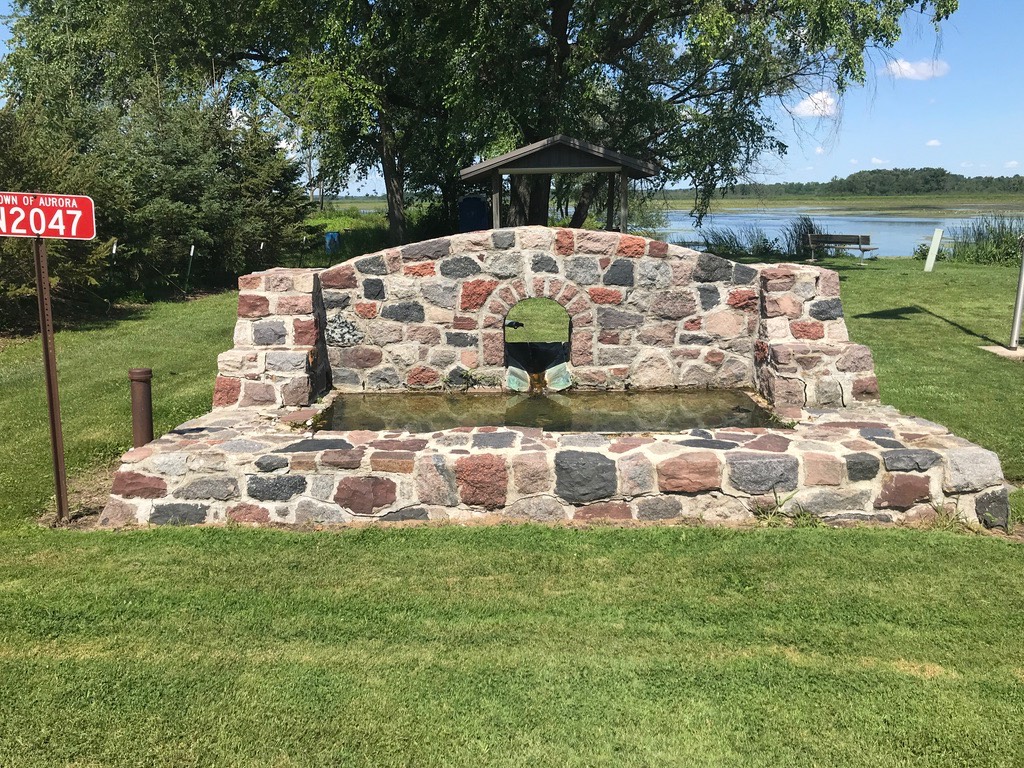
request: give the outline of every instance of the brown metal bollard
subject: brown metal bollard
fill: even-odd
[[[152,378],[152,369],[137,368],[129,370],[129,379],[131,383],[131,398],[133,447],[140,447],[152,441],[154,437],[151,382]]]

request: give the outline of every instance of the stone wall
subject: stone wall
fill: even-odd
[[[845,404],[877,397],[870,351],[847,340],[836,273],[809,265],[745,266],[699,252],[635,236],[580,230],[527,227],[452,236],[370,254],[324,270],[275,270],[242,277],[234,351],[221,355],[215,407],[268,407],[306,404],[330,386],[342,391],[429,389],[505,383],[504,322],[507,313],[520,299],[542,297],[558,301],[571,317],[570,372],[577,387],[598,389],[711,388],[755,388],[782,408]]]

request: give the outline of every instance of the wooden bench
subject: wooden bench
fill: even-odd
[[[878,250],[878,246],[870,246],[870,235],[813,234],[806,235],[807,245],[811,250],[811,260],[813,260],[813,251],[815,247],[831,247],[856,249],[860,251],[863,259],[865,253]]]

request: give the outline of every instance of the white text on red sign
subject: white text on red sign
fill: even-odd
[[[0,192],[0,237],[16,237],[54,239],[92,240],[96,234],[94,204],[90,197],[77,195],[30,193]]]

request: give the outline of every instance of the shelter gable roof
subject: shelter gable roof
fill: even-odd
[[[614,172],[622,169],[630,178],[644,178],[656,175],[660,170],[655,164],[640,160],[582,140],[559,134],[473,165],[460,171],[461,181],[472,181],[491,176],[500,171],[524,173],[587,172]]]

